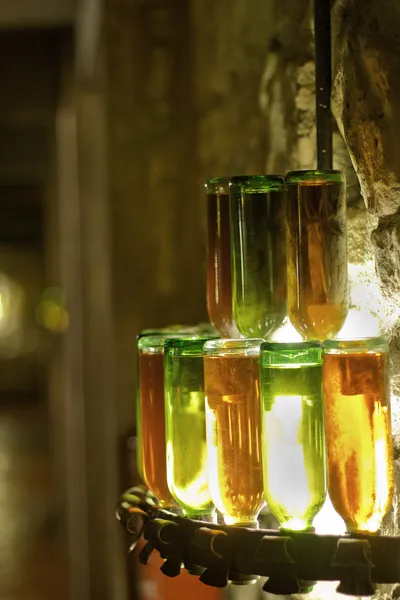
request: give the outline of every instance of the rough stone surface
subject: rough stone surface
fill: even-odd
[[[400,66],[400,41],[398,35],[400,24],[400,4],[390,0],[355,0],[338,2],[335,8],[337,34],[335,39],[336,61],[333,108],[341,131],[345,140],[360,182],[362,193],[370,216],[377,272],[385,296],[398,303],[400,299],[400,165],[398,159],[398,142],[400,134],[400,81],[398,77]]]
[[[399,457],[400,443],[400,365],[398,311],[400,292],[400,166],[398,159],[398,145],[400,137],[400,81],[398,75],[400,67],[400,5],[394,0],[338,0],[334,7],[334,54],[336,60],[334,82],[333,107],[337,122],[350,154],[353,165],[358,177],[367,212],[366,230],[371,234],[371,250],[381,294],[380,306],[387,311],[386,325],[382,323],[383,332],[390,339],[393,395],[392,402],[395,455]],[[382,528],[385,533],[395,535],[400,533],[399,508],[399,465],[396,459],[396,489],[393,507]],[[380,597],[398,597],[398,586],[384,586],[376,594]]]
[[[339,127],[345,140],[360,182],[362,193],[368,213],[368,227],[371,232],[372,250],[375,260],[376,272],[386,303],[396,310],[400,300],[400,166],[397,156],[398,152],[400,105],[400,82],[398,76],[400,65],[400,40],[398,34],[400,26],[400,4],[388,0],[355,0],[337,2],[334,10],[335,28],[335,51],[336,63],[334,85],[333,107]],[[385,331],[392,340],[393,377],[394,391],[398,396],[400,389],[396,383],[400,365],[397,340],[399,329],[395,322],[390,331]]]

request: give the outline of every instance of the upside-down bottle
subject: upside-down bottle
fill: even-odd
[[[276,331],[282,324],[286,316],[286,247],[284,178],[277,176],[250,176],[232,177],[230,183],[230,208],[232,263],[233,267],[233,316],[236,327],[244,337],[266,338]]]
[[[281,528],[291,530],[311,530],[314,518],[323,506],[326,496],[325,455],[323,418],[321,345],[316,342],[280,343],[264,342],[261,347],[261,393],[263,428],[262,438],[263,450],[263,472],[265,497],[269,508],[276,518]]]
[[[334,508],[343,519],[349,532],[376,532],[391,505],[394,486],[393,456],[391,430],[388,344],[381,337],[348,341],[330,340],[323,343],[323,370],[324,404],[327,457],[328,491]]]
[[[184,514],[194,518],[212,520],[214,512],[208,485],[208,466],[206,440],[203,346],[211,337],[197,337],[183,336],[179,338],[167,340],[165,344],[165,406],[167,457],[167,478],[169,490],[176,502],[183,510]]]
[[[227,339],[207,342],[204,347],[204,366],[208,455],[210,490],[213,503],[222,515],[226,524],[250,527],[258,527],[257,517],[264,504],[261,455],[260,375],[259,370],[260,339]]]
[[[348,308],[347,236],[346,223],[346,192],[344,175],[339,171],[317,171],[293,171],[286,176],[287,239],[288,314],[293,326],[306,339],[324,340],[338,334],[347,316]]]
[[[207,307],[210,320],[222,337],[230,337],[237,336],[238,332],[233,320],[232,309],[231,247],[230,238],[229,177],[216,177],[208,180],[205,185],[207,208]]]
[[[156,496],[161,507],[168,508],[177,505],[168,489],[166,466],[165,410],[164,391],[164,346],[167,336],[163,335],[145,335],[138,339],[139,384],[138,421],[139,444],[138,459],[142,477],[149,490]]]
[[[143,444],[142,435],[142,415],[140,389],[140,361],[139,340],[144,337],[151,336],[171,336],[183,334],[204,335],[216,335],[214,328],[209,323],[199,323],[201,324],[191,326],[178,324],[174,325],[169,325],[165,327],[157,329],[155,328],[142,330],[137,336],[137,347],[138,351],[137,360],[137,379],[136,402],[136,436],[137,440],[136,451],[136,465],[137,471],[141,479],[144,481],[142,449]],[[151,431],[151,427],[149,423],[145,423],[147,436]],[[148,419],[147,411],[151,408],[147,405],[144,409],[145,415],[145,419]],[[164,407],[162,408],[162,420],[163,416]],[[157,363],[157,359],[154,359],[154,364]],[[157,417],[155,417],[155,422],[157,421]],[[162,400],[162,407],[164,401]]]

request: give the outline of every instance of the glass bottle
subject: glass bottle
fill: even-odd
[[[142,436],[142,422],[141,409],[140,386],[140,379],[139,372],[140,368],[139,363],[139,340],[144,337],[151,335],[161,335],[161,331],[154,329],[148,329],[140,332],[136,337],[136,342],[138,351],[137,358],[137,368],[136,391],[136,436],[137,440],[136,451],[136,464],[138,473],[143,482],[144,480],[142,448],[143,441]]]
[[[263,446],[263,472],[265,497],[269,508],[276,518],[282,529],[297,530],[310,530],[314,518],[323,506],[326,496],[325,458],[322,391],[322,364],[321,345],[317,342],[280,343],[264,342],[261,347],[261,395],[263,418],[262,442]]]
[[[203,347],[210,337],[183,337],[167,340],[165,344],[165,396],[167,459],[167,479],[170,492],[185,514],[194,518],[206,518],[214,513],[208,485],[208,466],[206,440]]]
[[[210,341],[205,344],[203,353],[206,402],[206,416],[210,490],[213,503],[223,516],[225,523],[249,527],[258,526],[257,517],[264,503],[261,456],[260,382],[259,369],[260,339],[229,339]]]
[[[143,480],[149,489],[157,498],[161,507],[167,508],[177,505],[168,489],[166,465],[165,409],[164,394],[164,345],[168,335],[146,335],[139,338],[138,343],[139,382],[138,425],[138,461]]]
[[[229,177],[216,177],[208,180],[205,185],[207,208],[207,307],[210,320],[222,337],[230,337],[239,335],[233,321],[232,306],[231,259],[230,236],[229,191]]]
[[[201,323],[197,325],[169,325],[165,327],[157,329],[146,329],[141,331],[137,336],[137,349],[138,347],[139,341],[142,337],[159,335],[160,336],[169,336],[186,334],[201,335],[213,335],[217,336],[217,333],[211,325],[207,323]],[[140,390],[139,363],[139,353],[138,351],[137,376],[136,405],[136,436],[137,440],[136,453],[136,464],[138,473],[141,479],[144,481],[142,450],[143,441],[142,440],[142,427],[141,423],[142,419],[141,411]],[[164,407],[164,399],[162,403]]]
[[[233,316],[237,328],[244,337],[268,337],[282,325],[286,315],[286,274],[285,207],[284,180],[281,176],[264,176],[233,177],[230,182],[231,236],[233,275]]]
[[[394,484],[392,439],[391,434],[389,367],[388,344],[380,337],[360,340],[346,341],[335,340],[323,342],[323,373],[325,426],[327,453],[328,490],[334,508],[343,519],[349,532],[376,532],[392,501]]]
[[[290,320],[298,332],[306,339],[324,340],[337,334],[343,325],[347,315],[348,309],[347,237],[346,222],[346,200],[345,177],[340,171],[317,171],[292,172],[286,175],[287,215],[287,245],[288,311]]]

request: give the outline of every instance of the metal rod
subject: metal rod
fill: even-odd
[[[327,170],[332,169],[332,127],[331,104],[332,71],[331,54],[331,0],[314,0],[315,55],[316,75],[316,117],[317,139],[317,163],[318,169]]]

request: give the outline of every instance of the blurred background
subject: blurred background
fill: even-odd
[[[312,166],[315,154],[313,110],[313,69],[309,2],[239,0],[0,0],[0,68],[2,83],[0,98],[0,597],[4,600],[139,600],[218,596],[205,588],[166,588],[154,568],[146,572],[147,582],[140,584],[138,571],[126,556],[126,537],[114,519],[114,507],[121,491],[135,482],[133,452],[128,439],[135,432],[136,334],[142,329],[177,323],[191,324],[206,320],[203,181],[210,176],[285,171],[289,159],[293,168]],[[302,127],[301,148],[288,131]],[[302,105],[293,100],[300,89]]]

